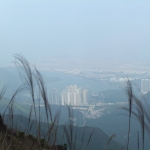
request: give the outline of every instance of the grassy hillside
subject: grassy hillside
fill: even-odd
[[[136,129],[136,127],[132,122],[133,118],[138,119],[137,123],[141,128],[137,128],[137,132],[135,142],[137,145],[137,149],[145,149],[146,133],[150,136],[150,121],[149,108],[146,102],[140,96],[139,98],[134,95],[132,85],[128,79],[126,89],[128,101],[128,105],[121,108],[126,112],[127,118],[126,120],[117,119],[117,121],[115,121],[114,117],[112,112],[110,116],[105,116],[102,121],[96,120],[87,120],[88,124],[94,123],[96,127],[98,123],[106,127],[110,134],[111,133],[109,137],[101,130],[99,128],[85,127],[78,127],[74,126],[74,122],[75,118],[79,114],[71,110],[69,106],[67,106],[67,111],[63,112],[60,108],[53,113],[54,107],[48,103],[47,92],[43,78],[39,71],[35,68],[31,69],[30,65],[26,59],[20,55],[16,55],[16,65],[22,80],[22,85],[17,88],[9,99],[3,98],[6,91],[6,86],[3,87],[0,93],[1,110],[2,116],[0,116],[0,149],[5,150],[5,149],[9,150],[10,149],[14,150],[19,149],[34,149],[38,150],[47,149],[58,150],[58,144],[62,144],[59,147],[65,143],[68,150],[94,150],[119,149],[123,149],[121,145],[117,143],[114,139],[116,137],[116,133],[121,132],[123,127],[124,129],[124,124],[127,124],[125,131],[126,131],[126,149],[128,150],[133,141],[131,137],[133,128]],[[31,101],[30,104],[25,107],[15,102],[17,99],[17,102],[24,97],[24,93],[29,95]],[[22,112],[28,117],[19,116],[21,115],[17,116],[14,114]],[[60,126],[58,121],[63,121],[66,117],[65,123]],[[63,145],[61,150],[66,149]],[[2,122],[5,117],[5,124]],[[111,98],[108,94],[108,99]],[[6,112],[8,114],[6,117]],[[7,124],[7,127],[4,125]],[[149,149],[149,145],[147,148]]]
[[[59,126],[59,122],[62,118],[62,111],[60,110],[55,111],[55,113],[52,112],[52,106],[48,102],[45,84],[42,76],[39,71],[35,68],[31,69],[30,65],[26,59],[20,55],[16,55],[16,65],[22,80],[22,85],[17,88],[12,95],[9,100],[3,97],[7,89],[6,86],[3,87],[0,93],[1,110],[2,116],[0,116],[0,149],[5,150],[5,149],[9,150],[19,149],[23,150],[28,149],[34,149],[38,150],[47,149],[58,150],[58,144],[67,144],[67,150],[90,149],[94,150],[101,149],[110,149],[110,147],[115,147],[115,149],[118,149],[122,146],[112,139],[116,136],[109,137],[97,127],[94,132],[94,128],[84,126],[80,128],[74,126],[74,116],[79,115],[75,113],[67,106],[67,115],[64,115],[65,117],[67,116],[66,121],[63,125]],[[23,106],[17,103],[20,97],[22,100],[21,94],[24,98],[24,93],[27,93],[30,97],[30,101],[31,99],[30,105],[25,105],[29,107],[21,107]],[[19,112],[23,112],[28,117],[24,117],[21,115],[14,115]],[[66,149],[64,146],[61,150]],[[43,119],[46,122],[42,122]],[[4,125],[3,118],[5,122]],[[8,115],[5,114],[8,113]]]
[[[103,131],[98,128],[87,127],[83,127],[71,126],[72,130],[71,131],[73,135],[73,141],[75,141],[76,150],[77,149],[83,149],[83,150],[87,148],[91,150],[95,150],[99,149],[102,150],[106,147],[107,143],[108,142],[110,137],[103,132]],[[14,127],[16,132],[18,129],[18,131],[26,133],[33,135],[34,135],[35,138],[37,135],[36,128],[36,124],[35,120],[31,120],[32,123],[33,121],[32,129],[31,127],[30,133],[28,133],[28,118],[25,117],[21,115],[14,115],[13,118],[13,129]],[[67,143],[65,144],[69,145],[66,135],[64,135],[65,129],[64,131],[65,126],[69,135],[70,133],[70,125],[58,125],[57,128],[57,133],[56,144],[59,145],[63,145],[63,143]],[[109,144],[107,148],[107,149],[114,148],[117,150],[118,149],[123,148],[123,146],[117,142],[112,139]],[[45,132],[46,134],[48,129],[48,124],[43,122],[40,122],[41,129],[39,129],[43,132],[41,132],[41,136],[42,140],[45,136]],[[7,114],[5,117],[5,123],[8,124],[8,120],[9,116]],[[92,133],[91,139],[89,143],[88,145],[88,142],[89,138],[91,134]],[[11,124],[9,121],[9,126],[11,126]]]

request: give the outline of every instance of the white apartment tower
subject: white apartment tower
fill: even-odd
[[[141,93],[145,94],[146,93],[150,91],[150,79],[142,79],[141,82]]]
[[[82,102],[85,103],[86,103],[87,97],[87,92],[85,88],[82,92]]]
[[[53,105],[60,105],[60,96],[59,91],[55,88],[53,89],[49,92],[49,103]]]
[[[76,85],[71,86],[73,85],[69,86],[67,86],[65,90],[61,92],[61,105],[67,105],[78,106],[82,104],[87,104],[89,99],[89,95],[88,91],[90,90],[86,89],[78,88],[77,87]]]

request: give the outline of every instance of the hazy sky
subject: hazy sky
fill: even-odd
[[[22,54],[31,61],[50,59],[57,59],[84,60],[88,60],[92,62],[92,60],[105,60],[111,61],[115,60],[120,61],[150,61],[150,0],[67,0],[0,0],[0,64],[7,64],[14,60],[13,55],[17,53]]]

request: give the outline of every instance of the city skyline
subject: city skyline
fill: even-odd
[[[91,95],[90,88],[85,88],[79,87],[78,89],[77,85],[69,85],[71,86],[67,86],[61,93],[57,88],[54,88],[48,92],[49,94],[49,103],[55,105],[69,105],[74,106],[89,105],[87,104],[91,101],[90,100]]]

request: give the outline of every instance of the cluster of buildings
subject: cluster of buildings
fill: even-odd
[[[49,93],[49,103],[55,105],[69,105],[76,106],[87,105],[89,103],[91,95],[90,88],[84,88],[80,87],[79,89],[76,85],[69,85],[71,86],[67,86],[62,92],[59,92],[56,88],[51,90]]]
[[[145,94],[150,91],[150,79],[142,79],[141,82],[141,93]]]

